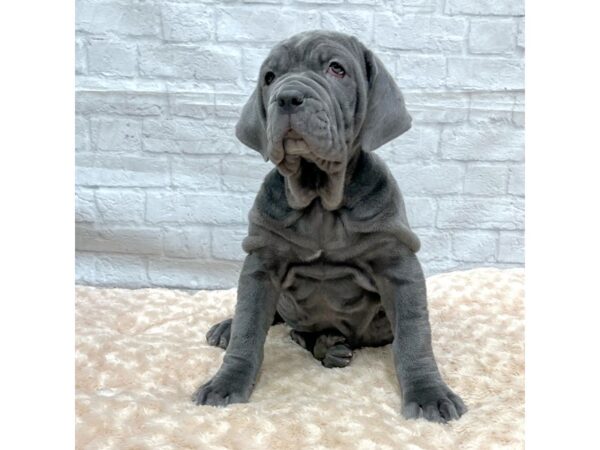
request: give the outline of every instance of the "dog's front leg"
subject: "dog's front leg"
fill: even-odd
[[[238,288],[238,297],[232,325],[231,336],[221,367],[211,380],[198,388],[193,397],[194,403],[218,406],[224,406],[230,403],[239,403],[246,402],[250,396],[263,360],[264,344],[268,330],[274,318],[278,296],[278,293],[259,258],[254,254],[250,254],[245,259],[240,277]]]
[[[384,307],[392,325],[394,337],[392,347],[396,371],[402,392],[402,414],[409,419],[423,417],[429,421],[443,422],[459,418],[466,410],[464,403],[443,381],[438,369],[432,349],[431,334],[428,312],[425,279],[419,262],[414,253],[407,251],[404,255],[379,261],[375,271],[375,275]]]

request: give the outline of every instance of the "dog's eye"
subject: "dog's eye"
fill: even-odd
[[[344,77],[346,73],[344,68],[338,63],[334,61],[335,62],[331,62],[328,68],[328,73],[332,74],[334,76],[339,78],[343,78]]]
[[[275,78],[275,74],[272,72],[270,71],[265,74],[264,79],[266,85],[270,85],[273,81]]]

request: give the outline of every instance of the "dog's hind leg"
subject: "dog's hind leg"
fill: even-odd
[[[219,347],[223,349],[227,348],[231,334],[232,319],[229,318],[212,326],[206,334],[206,338],[209,345]],[[276,311],[272,326],[284,322],[280,315]]]
[[[292,330],[290,333],[291,339],[307,350],[311,352],[316,359],[321,361],[322,365],[328,368],[341,367],[347,366],[351,361],[353,356],[353,352],[345,337],[335,331],[315,332],[303,332]]]

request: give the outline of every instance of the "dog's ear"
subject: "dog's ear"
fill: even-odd
[[[243,144],[259,152],[267,162],[268,159],[267,148],[266,123],[266,116],[260,92],[260,85],[254,91],[243,108],[235,130],[236,136]]]
[[[368,86],[367,91],[367,110],[364,122],[361,129],[360,140],[362,147],[365,151],[372,151],[404,133],[410,129],[413,120],[406,109],[403,96],[394,80],[379,58],[373,54],[370,50],[366,49],[364,53]]]

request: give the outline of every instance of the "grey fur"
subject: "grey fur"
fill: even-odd
[[[456,419],[466,411],[463,401],[442,381],[432,350],[424,276],[416,254],[421,243],[409,226],[401,193],[383,161],[370,152],[408,130],[412,124],[399,89],[379,59],[355,38],[338,33],[315,31],[302,33],[276,45],[262,65],[258,85],[245,106],[235,132],[238,138],[277,166],[266,177],[249,215],[250,226],[242,247],[247,252],[239,282],[237,305],[233,319],[214,326],[208,333],[209,344],[226,348],[223,364],[215,376],[194,393],[195,403],[217,406],[248,401],[263,359],[263,346],[270,324],[283,320],[292,328],[292,338],[328,367],[343,367],[351,361],[353,348],[392,344],[395,367],[402,391],[402,412],[407,419],[420,417],[439,422]],[[330,67],[333,60],[345,68],[344,77]],[[269,71],[276,75],[269,85],[264,79]]]

